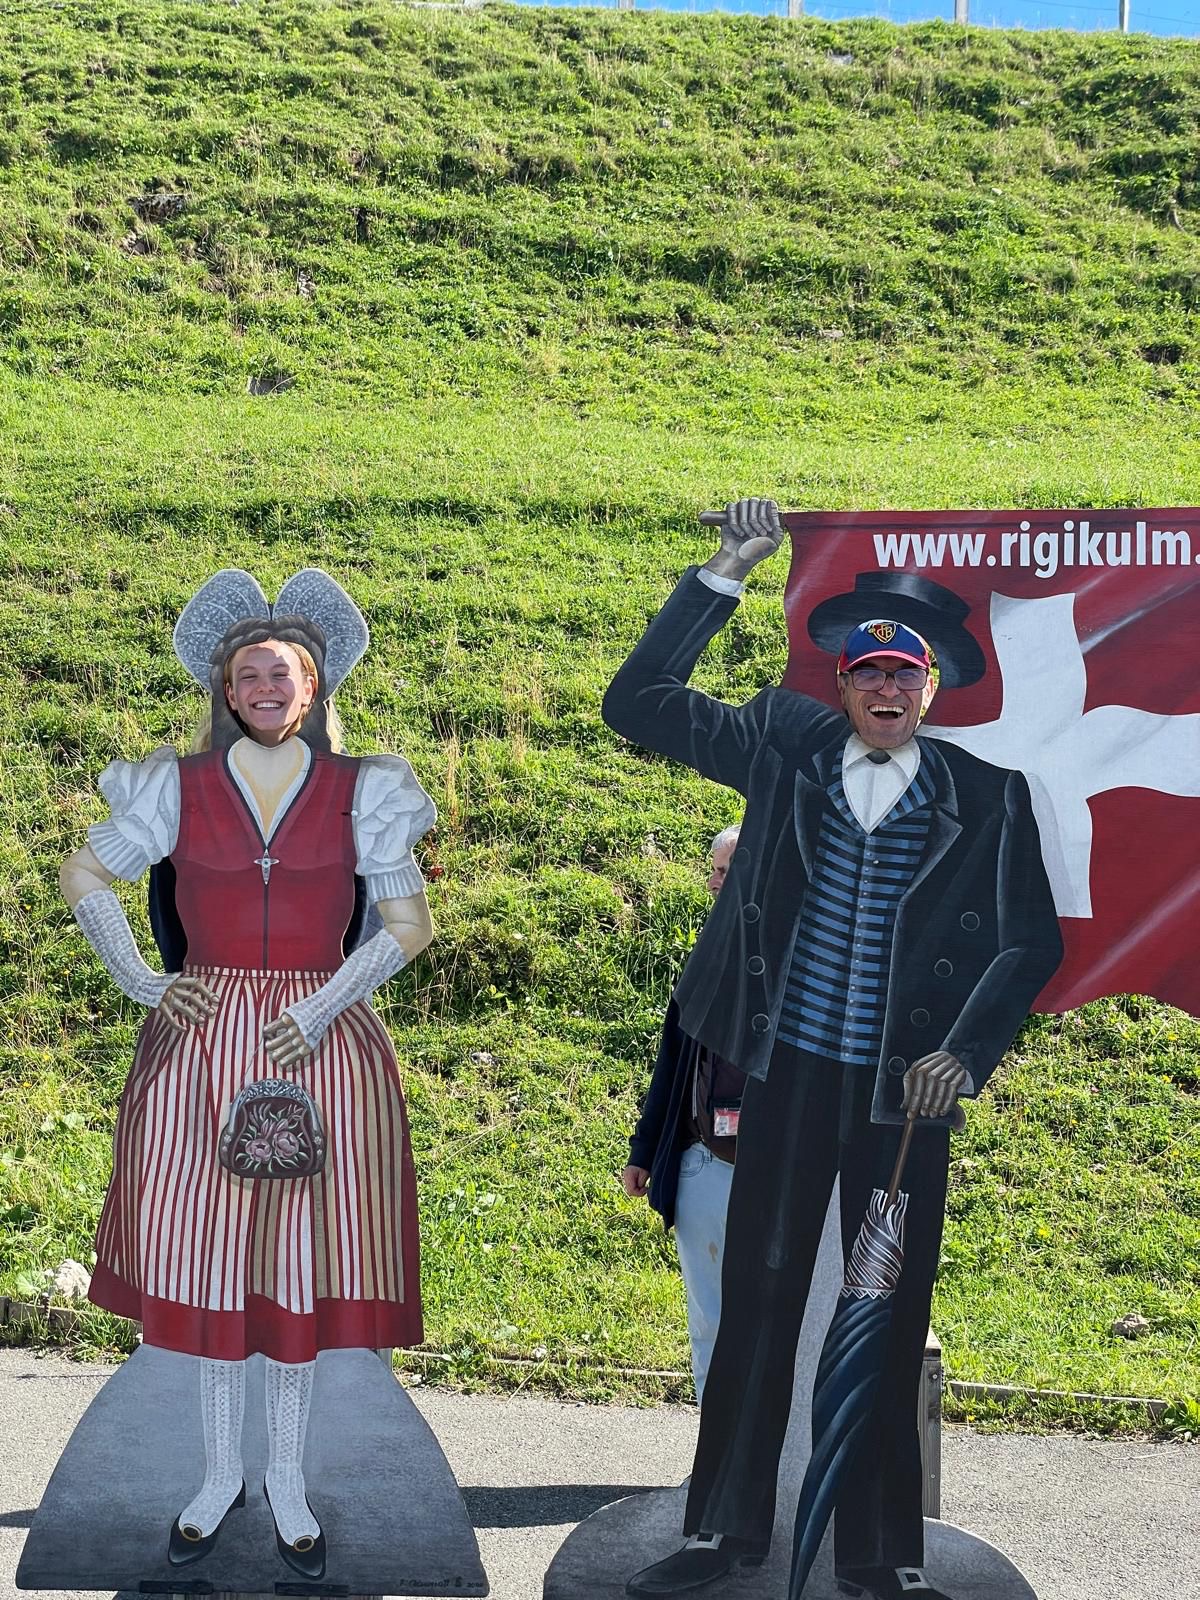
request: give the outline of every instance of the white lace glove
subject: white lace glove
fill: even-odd
[[[292,1018],[310,1049],[315,1049],[334,1019],[352,1004],[368,998],[377,987],[405,966],[407,960],[401,946],[386,929],[382,929],[356,949],[329,980],[312,994],[290,1004],[284,1014]]]
[[[126,996],[152,1009],[157,1007],[179,974],[158,974],[142,958],[119,900],[110,888],[89,892],[75,906],[74,915],[82,931],[117,985]]]

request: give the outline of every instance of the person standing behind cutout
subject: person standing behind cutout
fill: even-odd
[[[674,1000],[668,1007],[653,1073],[630,1144],[630,1160],[620,1178],[630,1198],[645,1198],[674,1232],[687,1298],[688,1326],[696,1400],[701,1404],[720,1317],[721,1283],[727,1215],[745,1073],[682,1032]],[[723,886],[741,829],[735,824],[716,835],[709,850],[713,866],[706,885],[714,899]]]

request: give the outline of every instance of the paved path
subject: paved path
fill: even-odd
[[[943,1513],[998,1546],[1017,1561],[1042,1600],[1189,1600],[1200,1591],[1200,1446],[1114,1442],[1063,1436],[984,1435],[948,1427],[943,1434]],[[689,1469],[697,1416],[691,1407],[632,1408],[567,1405],[539,1398],[462,1396],[425,1388],[413,1395],[441,1442],[463,1488],[496,1600],[541,1600],[541,1576],[565,1534],[586,1515],[626,1491],[677,1483]],[[111,1368],[80,1365],[22,1350],[0,1350],[0,1600],[17,1600],[13,1577],[23,1538],[49,1473],[77,1420]]]

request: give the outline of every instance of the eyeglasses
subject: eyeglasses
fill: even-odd
[[[929,677],[928,669],[918,666],[906,666],[890,671],[871,666],[862,666],[850,669],[849,676],[854,687],[859,690],[869,691],[882,689],[887,679],[891,678],[898,689],[910,691],[924,689]]]

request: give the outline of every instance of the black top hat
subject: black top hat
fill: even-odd
[[[985,670],[985,659],[979,644],[963,625],[971,607],[961,597],[936,582],[907,572],[877,571],[856,574],[854,593],[834,596],[817,606],[807,620],[809,636],[821,650],[838,656],[847,635],[856,626],[877,618],[899,622],[919,633],[931,646],[937,661],[940,686],[947,688],[966,687],[981,679]]]

